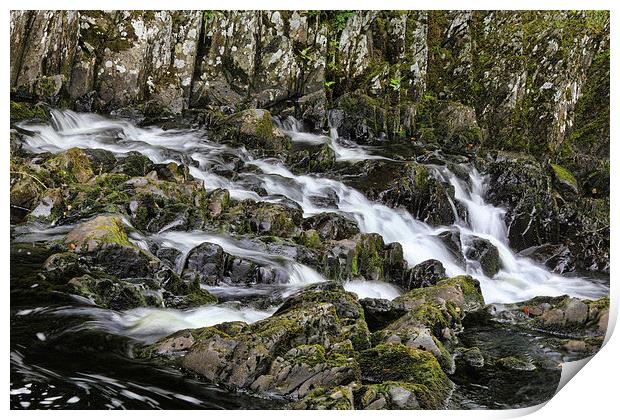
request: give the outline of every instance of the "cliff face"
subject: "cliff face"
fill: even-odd
[[[126,107],[137,107],[150,114],[179,114],[188,108],[213,109],[223,113],[245,108],[265,108],[282,115],[293,114],[312,128],[325,128],[329,109],[339,109],[343,118],[334,118],[333,124],[359,142],[378,137],[414,136],[450,146],[525,150],[539,156],[547,155],[573,163],[578,155],[607,158],[609,148],[609,51],[609,16],[607,12],[366,11],[249,11],[245,12],[185,11],[159,12],[99,11],[11,11],[11,85],[13,98],[45,101],[82,110],[108,112]]]

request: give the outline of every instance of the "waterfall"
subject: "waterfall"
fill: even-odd
[[[381,233],[386,243],[397,242],[402,245],[404,256],[410,267],[432,258],[441,261],[448,275],[470,274],[479,280],[486,302],[506,303],[528,299],[535,296],[568,294],[576,297],[593,298],[606,294],[606,287],[582,278],[557,275],[531,260],[517,255],[509,248],[504,220],[505,210],[485,202],[487,179],[473,167],[464,168],[469,174],[469,180],[460,179],[445,167],[437,167],[437,176],[454,187],[456,200],[467,209],[467,220],[458,220],[451,226],[433,227],[415,218],[404,209],[388,207],[370,200],[362,193],[338,180],[321,175],[295,175],[278,159],[258,159],[242,148],[237,149],[210,141],[201,130],[164,130],[157,128],[139,128],[125,121],[66,111],[52,111],[52,125],[22,125],[36,134],[25,138],[26,148],[33,152],[57,152],[74,147],[104,149],[121,156],[132,151],[138,151],[157,163],[175,162],[188,165],[191,174],[204,182],[205,189],[227,188],[234,200],[277,201],[284,196],[300,205],[305,217],[322,212],[336,212],[356,221],[362,233]],[[293,260],[270,254],[260,249],[244,247],[232,239],[203,232],[184,232],[168,231],[150,238],[170,244],[186,253],[193,247],[205,241],[217,243],[230,253],[270,264],[278,264],[288,270],[290,287],[326,280],[313,269]],[[459,264],[437,235],[448,230],[458,230],[464,249],[476,237],[488,240],[498,249],[501,261],[501,270],[491,278],[485,275],[476,261],[466,260],[464,265]],[[329,145],[340,162],[387,158],[372,153],[371,149],[347,142],[339,138],[334,126],[330,136],[301,132],[301,123],[291,117],[276,122],[295,142]],[[245,187],[239,175],[234,181],[210,171],[212,164],[226,164],[227,156],[236,156],[247,166],[258,170],[245,175],[258,178],[269,195],[261,196]],[[344,287],[364,297],[378,297],[393,298],[399,291],[388,283],[351,283]],[[318,204],[311,197],[335,197],[334,204]]]

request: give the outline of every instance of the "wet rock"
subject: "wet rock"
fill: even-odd
[[[388,382],[378,385],[364,385],[358,394],[361,394],[360,409],[376,410],[389,409],[399,409],[406,410],[421,409],[421,403],[418,398],[423,399],[423,392],[420,392],[420,387],[406,382]],[[422,405],[424,405],[428,402],[423,400]]]
[[[219,284],[224,277],[225,261],[225,253],[220,245],[206,242],[194,248],[190,251],[186,259],[181,277],[192,280],[197,280],[201,283],[214,286]]]
[[[43,104],[41,103],[15,102],[11,100],[10,103],[10,121],[11,123],[19,121],[34,120],[45,122],[50,119],[49,112]]]
[[[381,202],[390,207],[402,207],[408,210],[414,217],[432,225],[450,225],[455,221],[451,201],[455,203],[453,187],[440,181],[433,176],[430,169],[424,165],[410,162],[404,164],[384,161],[372,161],[364,164],[368,166],[365,175],[354,182],[354,186],[360,189],[370,198]]]
[[[565,168],[559,165],[555,164],[551,164],[553,178],[553,182],[554,186],[561,194],[567,198],[574,197],[579,194],[579,189],[577,181],[573,175]]]
[[[291,349],[282,356],[275,359],[272,363],[268,373],[259,377],[251,386],[252,390],[259,393],[268,392],[277,389],[279,394],[283,394],[295,398],[303,397],[318,387],[329,387],[348,383],[359,379],[359,368],[354,358],[342,353],[326,354],[323,346],[317,344],[313,345],[302,345]]]
[[[483,355],[479,348],[475,347],[471,347],[473,348],[461,349],[458,353],[457,360],[457,364],[462,362],[465,366],[467,368],[474,370],[482,368],[485,364],[485,360]],[[460,368],[463,369],[462,365]]]
[[[287,156],[287,163],[294,173],[323,173],[329,171],[335,165],[336,159],[333,149],[325,144],[320,146],[303,146],[295,145]]]
[[[497,248],[488,240],[476,237],[471,240],[466,250],[465,255],[468,259],[478,261],[484,274],[488,277],[493,277],[501,269],[501,262]]]
[[[546,244],[528,248],[520,252],[519,255],[525,256],[545,265],[552,271],[560,274],[573,271],[575,270],[575,265],[573,257],[569,247],[559,244]]]
[[[406,272],[401,281],[396,283],[405,290],[410,290],[423,287],[433,286],[440,280],[446,278],[445,270],[441,262],[437,260],[427,260],[406,271]]]
[[[308,395],[301,400],[291,404],[289,408],[304,410],[350,410],[354,409],[354,398],[352,386],[342,386],[327,389],[319,388]]]
[[[315,230],[321,240],[340,240],[350,238],[360,232],[357,223],[342,215],[337,213],[319,213],[304,220],[302,225],[304,229],[311,229]]]
[[[384,343],[401,344],[410,348],[424,350],[432,354],[437,360],[444,371],[449,374],[454,371],[454,362],[452,357],[440,340],[436,338],[428,328],[420,327],[410,327],[393,330],[388,327],[375,332],[372,339],[373,343]]]
[[[95,279],[88,275],[69,280],[68,285],[73,288],[75,293],[91,299],[96,303],[101,306],[115,310],[124,310],[144,306],[148,306],[144,294],[144,288],[127,282],[108,279]]]
[[[229,206],[230,202],[230,194],[228,190],[222,189],[216,189],[209,194],[208,200],[208,207],[211,217],[217,217],[221,215],[223,211],[227,210]]]
[[[559,225],[553,221],[557,219],[557,204],[551,192],[551,181],[541,164],[530,156],[501,153],[488,167],[490,178],[489,199],[491,203],[504,207],[508,210],[505,218],[508,229],[509,245],[519,251],[529,247],[546,243],[557,243],[559,235]]]
[[[429,143],[438,143],[445,151],[462,154],[472,154],[476,152],[482,141],[482,132],[477,122],[475,109],[457,102],[447,101],[437,101],[427,100],[423,105],[421,112],[418,118],[419,132],[422,141]]]
[[[460,231],[456,230],[448,230],[437,235],[437,238],[442,242],[458,264],[464,265],[465,261],[463,256],[461,242]]]
[[[12,174],[11,181],[10,197],[11,211],[11,223],[14,224],[22,222],[31,211],[35,209],[38,204],[41,192],[45,190],[45,186],[36,180],[39,178],[33,178],[24,174],[16,174],[17,176]]]
[[[151,273],[159,267],[160,262],[153,257],[137,247],[129,241],[124,227],[120,219],[114,216],[99,216],[77,226],[66,235],[64,242],[71,251],[87,256],[92,263],[102,267],[106,273],[120,278],[143,277]]]
[[[261,235],[266,235],[287,238],[296,236],[299,232],[303,217],[301,208],[295,203],[286,202],[286,204],[265,202],[255,202],[247,200],[242,202],[235,202],[226,213],[221,215],[220,220],[230,223],[229,229],[239,234],[244,234],[249,233]]]
[[[355,246],[354,252],[351,256],[351,260],[350,269],[353,276],[361,276],[370,280],[381,280],[401,277],[406,264],[403,258],[402,247],[399,243],[385,245],[380,234],[373,233],[368,234],[361,234]]]
[[[403,305],[408,312],[402,317],[393,322],[383,330],[396,332],[413,328],[429,328],[434,336],[443,340],[453,340],[455,331],[462,329],[462,321],[466,314],[480,310],[484,304],[478,281],[468,276],[460,276],[449,279],[441,280],[434,286],[419,289],[415,289],[396,298],[393,302]]]
[[[359,350],[368,346],[368,329],[361,318],[362,310],[354,296],[335,284],[312,286],[289,298],[273,316],[251,325],[241,324],[233,330],[222,324],[211,327],[189,331],[195,344],[184,348],[182,353],[173,352],[172,356],[180,355],[180,362],[183,367],[198,373],[214,383],[251,390],[261,394],[302,398],[318,387],[343,385],[360,378],[357,363],[351,358],[354,348]],[[144,349],[143,355],[171,354],[168,338]]]

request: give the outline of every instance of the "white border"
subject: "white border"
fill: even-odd
[[[8,99],[10,58],[8,14],[10,9],[229,9],[447,9],[602,9],[612,9],[612,35],[617,35],[616,2],[597,0],[582,1],[566,0],[548,0],[544,2],[529,0],[499,2],[484,0],[475,1],[383,0],[379,2],[366,2],[346,0],[288,1],[278,0],[246,1],[230,0],[225,2],[176,0],[174,2],[157,0],[146,1],[110,0],[104,2],[24,0],[5,2],[5,23],[2,27],[4,65],[2,70],[6,96],[0,103],[4,126],[0,165],[1,195],[7,199],[9,195],[9,103]],[[540,419],[560,418],[567,419],[578,418],[590,420],[611,418],[617,411],[619,401],[616,383],[620,375],[616,354],[620,354],[619,338],[608,335],[606,344],[596,356],[545,405],[521,410],[491,411],[464,411],[408,412],[404,411],[366,412],[325,412],[253,411],[247,415],[258,418],[281,419],[291,416],[302,419],[309,419],[319,416],[325,418],[374,418],[378,417],[403,418],[457,418],[472,419],[511,418],[531,413],[529,419]],[[115,416],[137,419],[162,419],[177,415],[194,418],[216,415],[219,419],[240,418],[247,414],[237,411],[216,413],[197,411],[179,413],[143,411],[105,413],[101,411],[89,411],[87,415],[93,419]],[[6,358],[3,373],[5,388],[9,382],[9,319],[7,315],[9,304],[8,273],[2,277],[5,289],[1,296],[5,317],[0,337]],[[611,125],[612,190],[611,215],[620,215],[617,197],[616,166],[618,162],[617,129],[612,116]],[[55,419],[81,418],[86,413],[65,411],[13,411],[5,413],[13,419],[40,417]],[[1,210],[4,222],[0,233],[2,248],[2,266],[9,268],[9,206],[7,200]],[[616,86],[618,63],[615,42],[612,36],[611,116],[617,108],[618,92]],[[612,281],[611,294],[612,302],[609,333],[614,329],[618,311],[618,289],[615,285],[616,264],[614,260],[611,265]],[[619,249],[617,229],[612,223],[611,240],[612,250]],[[7,391],[4,410],[9,408],[9,396]]]

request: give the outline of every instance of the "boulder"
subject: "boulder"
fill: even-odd
[[[544,244],[542,245],[528,248],[520,252],[519,255],[530,258],[544,265],[552,271],[560,274],[575,271],[575,265],[574,258],[569,247],[561,244]]]
[[[522,302],[498,306],[492,304],[486,309],[494,319],[511,322],[523,328],[540,330],[571,337],[597,337],[602,339],[606,332],[609,313],[609,298],[605,297],[595,300],[583,300],[566,296],[557,297],[538,297]]]
[[[212,382],[231,387],[244,389],[265,395],[279,395],[291,398],[303,398],[318,387],[343,385],[359,379],[359,369],[353,355],[354,350],[361,350],[369,347],[369,333],[362,315],[363,311],[353,294],[344,291],[341,286],[329,283],[311,286],[287,299],[273,316],[251,325],[236,323],[232,329],[229,323],[201,329],[182,331],[142,350],[144,356],[166,355],[170,357],[176,357],[184,368],[200,374]],[[171,340],[178,340],[182,335],[184,344],[181,349],[171,346]]]
[[[243,146],[249,149],[254,153],[260,156],[273,156],[287,151],[291,147],[290,138],[274,125],[270,112],[263,109],[249,109],[238,113],[234,114],[223,121],[217,129],[217,137],[236,145]]]
[[[410,290],[423,287],[433,286],[440,280],[446,278],[445,269],[440,261],[431,259],[418,264],[405,272],[405,274],[400,282],[395,283],[405,290]]]
[[[360,353],[360,367],[362,374],[362,379],[371,383],[381,383],[394,381],[420,385],[418,389],[420,400],[424,400],[424,408],[440,408],[449,396],[453,385],[439,365],[436,359],[431,353],[402,345],[403,344],[381,344]]]
[[[226,261],[226,255],[221,246],[209,242],[205,242],[194,248],[190,251],[186,259],[182,274],[183,279],[196,280],[203,284],[210,285],[218,285],[224,277],[224,272]]]
[[[488,277],[493,277],[501,269],[501,262],[498,250],[489,240],[476,237],[471,239],[466,249],[465,255],[469,260],[473,260],[478,262],[484,274]]]

